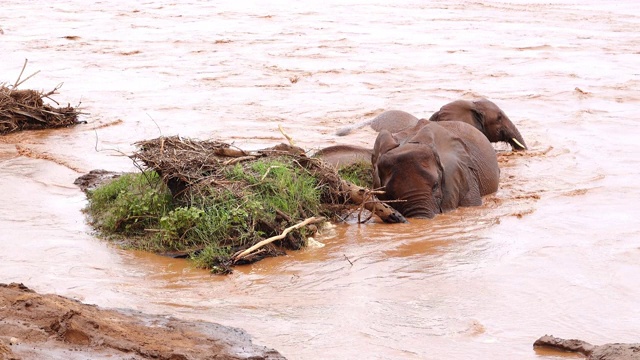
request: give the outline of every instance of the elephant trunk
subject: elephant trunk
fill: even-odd
[[[389,203],[404,216],[408,218],[428,218],[430,219],[435,217],[435,215],[442,212],[440,206],[430,194],[414,194],[408,196],[406,195],[399,198],[402,201]]]

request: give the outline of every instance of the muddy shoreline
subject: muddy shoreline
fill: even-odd
[[[150,315],[130,310],[105,309],[60,296],[49,294],[38,294],[21,283],[0,284],[0,359],[96,359],[100,358],[133,359],[229,359],[275,360],[285,358],[275,350],[253,344],[249,335],[244,330],[201,321],[185,321],[170,316]]]

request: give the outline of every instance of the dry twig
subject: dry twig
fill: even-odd
[[[281,125],[279,123],[278,128],[281,133],[288,141],[290,146],[294,147],[296,146],[294,141],[293,140],[291,136],[286,133]]]
[[[280,234],[261,241],[247,249],[243,251],[236,253],[232,258],[232,262],[236,263],[240,260],[251,255],[252,253],[266,245],[278,240],[284,239],[288,233],[294,230],[305,226],[311,224],[317,223],[325,220],[325,217],[310,217],[301,222],[287,228]]]

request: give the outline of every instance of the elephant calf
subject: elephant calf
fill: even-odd
[[[510,144],[515,151],[528,149],[524,140],[516,127],[502,110],[494,103],[485,99],[475,101],[459,100],[443,105],[440,110],[434,113],[430,118],[431,121],[461,121],[469,124],[475,127],[479,130],[487,137],[490,142],[506,142]]]
[[[460,206],[477,206],[482,204],[481,197],[497,191],[500,172],[495,151],[485,136],[474,127],[466,123],[457,121],[445,122],[434,122],[422,119],[413,127],[394,134],[386,130],[380,132],[375,142],[372,159],[374,184],[374,188],[384,188],[385,194],[379,197],[385,200],[401,200],[389,203],[406,217],[432,218],[437,214],[452,210]]]

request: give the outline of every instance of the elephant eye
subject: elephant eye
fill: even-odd
[[[432,191],[435,192],[438,190],[439,186],[439,184],[437,183],[435,183],[432,188]]]

